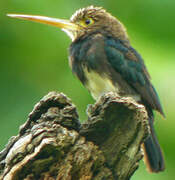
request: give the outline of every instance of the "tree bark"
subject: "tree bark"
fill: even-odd
[[[35,106],[28,119],[25,124],[21,126],[18,135],[11,138],[5,148],[0,154],[0,180],[86,180],[126,180],[130,178],[139,166],[139,162],[143,156],[141,145],[149,134],[149,127],[147,121],[147,113],[144,107],[136,102],[131,98],[124,98],[118,97],[113,93],[104,94],[94,105],[90,105],[87,110],[88,120],[81,125],[75,105],[62,93],[51,92],[40,100]]]

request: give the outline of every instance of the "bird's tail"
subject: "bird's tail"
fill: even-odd
[[[148,111],[149,121],[151,133],[150,135],[143,144],[144,156],[144,160],[147,167],[149,171],[149,172],[153,172],[157,173],[164,170],[165,168],[165,164],[162,152],[159,144],[156,135],[153,124],[154,119],[152,111]]]

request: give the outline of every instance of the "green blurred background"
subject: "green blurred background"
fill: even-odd
[[[175,157],[174,153],[175,143],[175,95],[174,91],[175,87],[175,0],[148,0],[144,1],[136,0],[68,0],[32,0],[28,1],[20,0],[1,0],[0,5],[0,101],[0,115],[1,119],[0,124],[0,149],[2,149],[10,137],[18,133],[19,126],[25,122],[28,114],[32,109],[34,104],[42,97],[52,90],[63,92],[71,98],[78,108],[81,120],[86,120],[85,112],[87,105],[94,102],[88,92],[72,74],[68,64],[68,47],[71,42],[67,36],[57,28],[39,24],[10,18],[6,17],[6,13],[17,13],[36,14],[62,18],[69,18],[75,10],[92,4],[102,6],[123,22],[127,28],[132,45],[141,53],[152,77],[152,80],[160,96],[167,117],[166,120],[162,119],[159,114],[156,114],[156,127],[159,140],[164,152],[166,160],[166,171],[159,174],[148,174],[142,161],[141,166],[131,179],[136,180],[144,179],[155,180],[175,179]]]

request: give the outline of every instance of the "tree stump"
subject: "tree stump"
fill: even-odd
[[[19,134],[11,138],[5,148],[0,154],[0,180],[86,180],[126,180],[130,178],[139,166],[139,161],[143,158],[143,153],[140,146],[149,135],[149,130],[147,113],[143,105],[138,104],[131,98],[122,98],[113,93],[109,93],[102,96],[94,105],[90,105],[87,110],[88,120],[81,124],[79,120],[75,105],[63,93],[51,92],[41,99],[35,106],[25,124],[20,127]]]

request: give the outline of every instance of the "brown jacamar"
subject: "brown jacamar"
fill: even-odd
[[[41,16],[16,14],[9,14],[9,16],[16,18],[25,19],[38,22],[52,25],[60,28],[67,33],[72,40],[69,51],[70,54],[69,59],[69,63],[72,71],[89,91],[94,99],[98,99],[103,94],[111,91],[116,93],[119,96],[134,98],[137,102],[143,104],[148,112],[150,128],[151,132],[149,136],[143,144],[144,155],[146,164],[150,172],[159,172],[164,170],[165,166],[163,156],[156,135],[153,125],[154,119],[153,110],[157,110],[160,114],[164,115],[158,96],[153,86],[150,81],[150,76],[146,68],[143,60],[139,53],[130,45],[130,42],[125,28],[120,21],[100,7],[89,6],[89,7],[81,9],[75,12],[69,20],[63,20]]]

